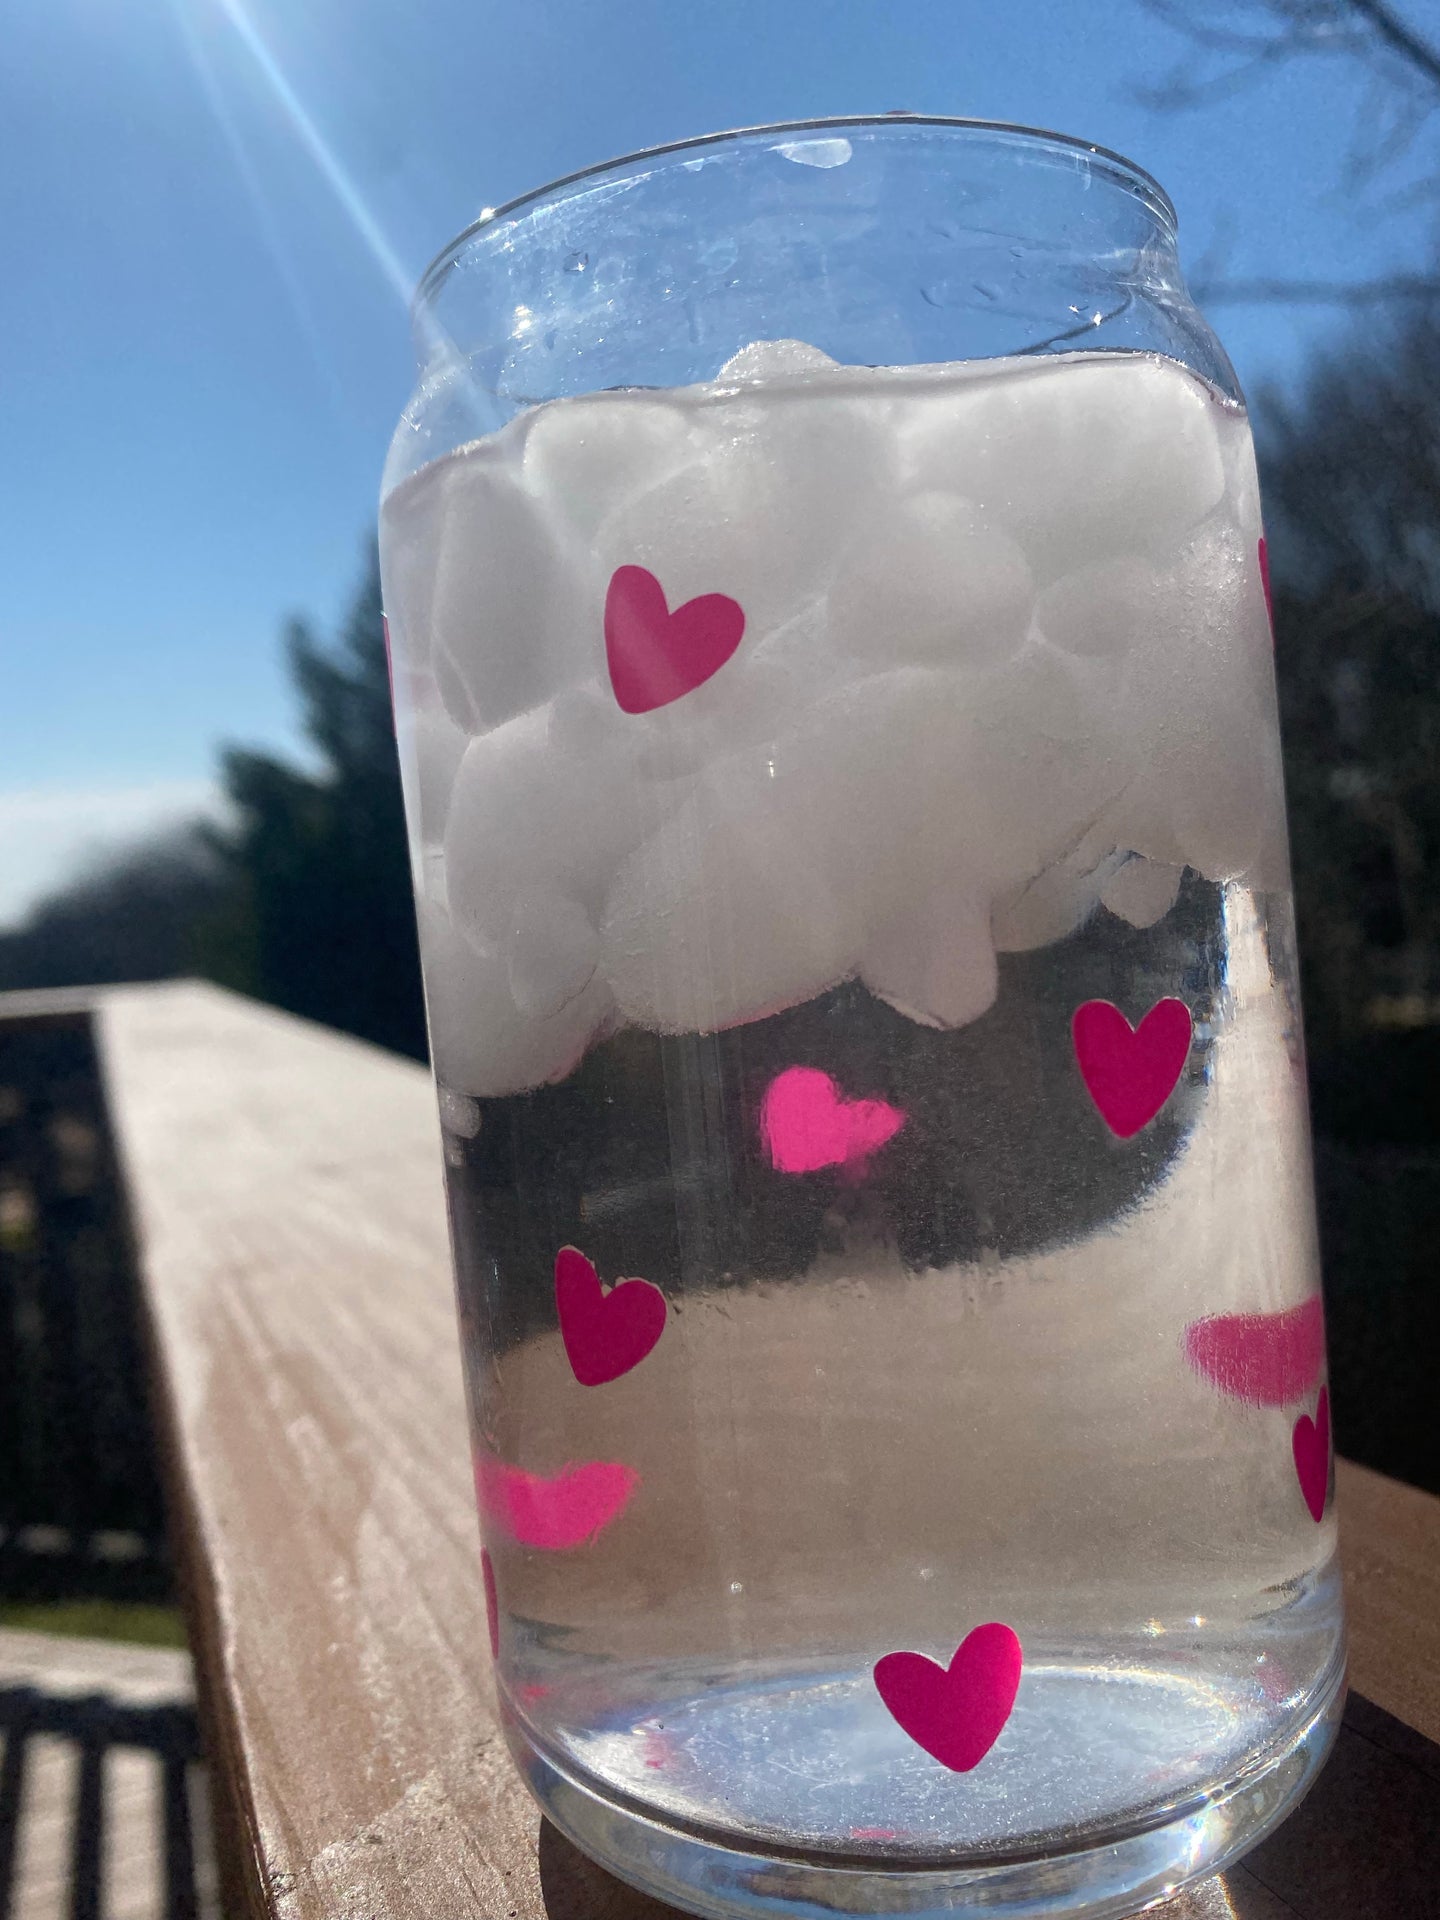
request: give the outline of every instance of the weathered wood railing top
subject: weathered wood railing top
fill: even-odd
[[[439,1142],[429,1078],[414,1065],[203,985],[189,983],[62,996],[0,996],[0,1020],[92,1017],[143,1280],[175,1531],[230,1873],[232,1902],[291,1920],[343,1915],[372,1920],[655,1920],[666,1911],[613,1882],[542,1824],[509,1762],[494,1714],[441,1190]],[[1440,1501],[1342,1462],[1338,1480],[1352,1625],[1352,1683],[1362,1700],[1312,1801],[1243,1867],[1174,1902],[1173,1914],[1267,1920],[1403,1919],[1420,1870],[1434,1893],[1440,1862],[1423,1859],[1440,1821],[1440,1651]]]

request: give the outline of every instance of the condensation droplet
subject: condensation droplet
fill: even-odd
[[[841,138],[793,141],[780,143],[774,150],[784,158],[798,164],[820,169],[828,169],[844,165],[851,159],[853,150],[849,140]]]

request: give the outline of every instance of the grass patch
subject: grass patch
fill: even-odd
[[[0,1600],[0,1627],[65,1636],[123,1642],[154,1647],[184,1648],[188,1644],[182,1618],[177,1608],[150,1603],[125,1603],[94,1599],[50,1602],[24,1602]]]

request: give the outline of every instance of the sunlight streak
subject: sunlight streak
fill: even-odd
[[[212,65],[188,15],[184,0],[170,0],[171,10],[201,90],[247,194],[264,247],[290,301],[296,324],[339,418],[350,421],[353,411],[335,374],[320,331],[299,278],[291,264],[264,193],[263,186],[220,87]]]
[[[414,277],[407,273],[369,209],[359,190],[314,122],[243,7],[240,0],[219,0],[220,7],[255,61],[296,134],[332,191],[397,297],[408,308]]]

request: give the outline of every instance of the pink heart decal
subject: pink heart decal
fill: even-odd
[[[1273,645],[1274,626],[1273,617],[1273,603],[1268,560],[1268,550],[1265,538],[1261,535],[1257,548],[1257,557]]]
[[[1292,1448],[1295,1466],[1302,1493],[1311,1516],[1318,1524],[1322,1519],[1328,1491],[1330,1467],[1330,1420],[1327,1388],[1321,1388],[1315,1419],[1303,1414],[1296,1420],[1292,1433]]]
[[[779,1171],[798,1174],[858,1162],[888,1142],[907,1123],[907,1113],[879,1099],[845,1099],[834,1079],[819,1069],[794,1067],[784,1070],[770,1084],[763,1098],[760,1119],[761,1136],[772,1163]]]
[[[482,1548],[481,1557],[482,1575],[489,1641],[492,1659],[498,1660],[500,1648],[498,1594],[493,1564],[489,1551]]]
[[[580,1250],[566,1246],[557,1253],[554,1272],[556,1304],[565,1350],[578,1383],[593,1386],[610,1382],[634,1368],[652,1351],[663,1331],[667,1310],[664,1294],[650,1282],[634,1278],[621,1281],[606,1294],[592,1263]]]
[[[997,1622],[977,1626],[960,1644],[947,1669],[917,1652],[894,1652],[881,1657],[874,1669],[874,1680],[883,1702],[904,1732],[942,1765],[957,1773],[971,1771],[988,1754],[1010,1717],[1021,1678],[1023,1649],[1011,1627]]]
[[[482,1519],[502,1530],[522,1545],[544,1550],[563,1550],[590,1543],[622,1513],[640,1482],[638,1473],[622,1463],[593,1461],[567,1465],[554,1478],[546,1478],[478,1453],[475,1460],[476,1493]]]
[[[670,704],[709,680],[734,655],[743,635],[746,617],[738,602],[718,592],[699,596],[670,611],[659,579],[639,565],[617,567],[609,583],[604,614],[605,645],[610,678],[618,705],[627,714],[641,714]]]
[[[1184,1346],[1188,1362],[1224,1394],[1254,1405],[1282,1406],[1302,1398],[1318,1380],[1324,1363],[1325,1342],[1322,1300],[1318,1294],[1294,1308],[1275,1312],[1213,1316],[1193,1323],[1185,1329]]]
[[[1188,1057],[1193,1030],[1190,1012],[1181,1000],[1166,997],[1157,1003],[1134,1030],[1119,1009],[1105,1000],[1086,1001],[1073,1015],[1072,1034],[1076,1060],[1087,1088],[1106,1125],[1121,1139],[1129,1139],[1155,1118],[1173,1092]]]

